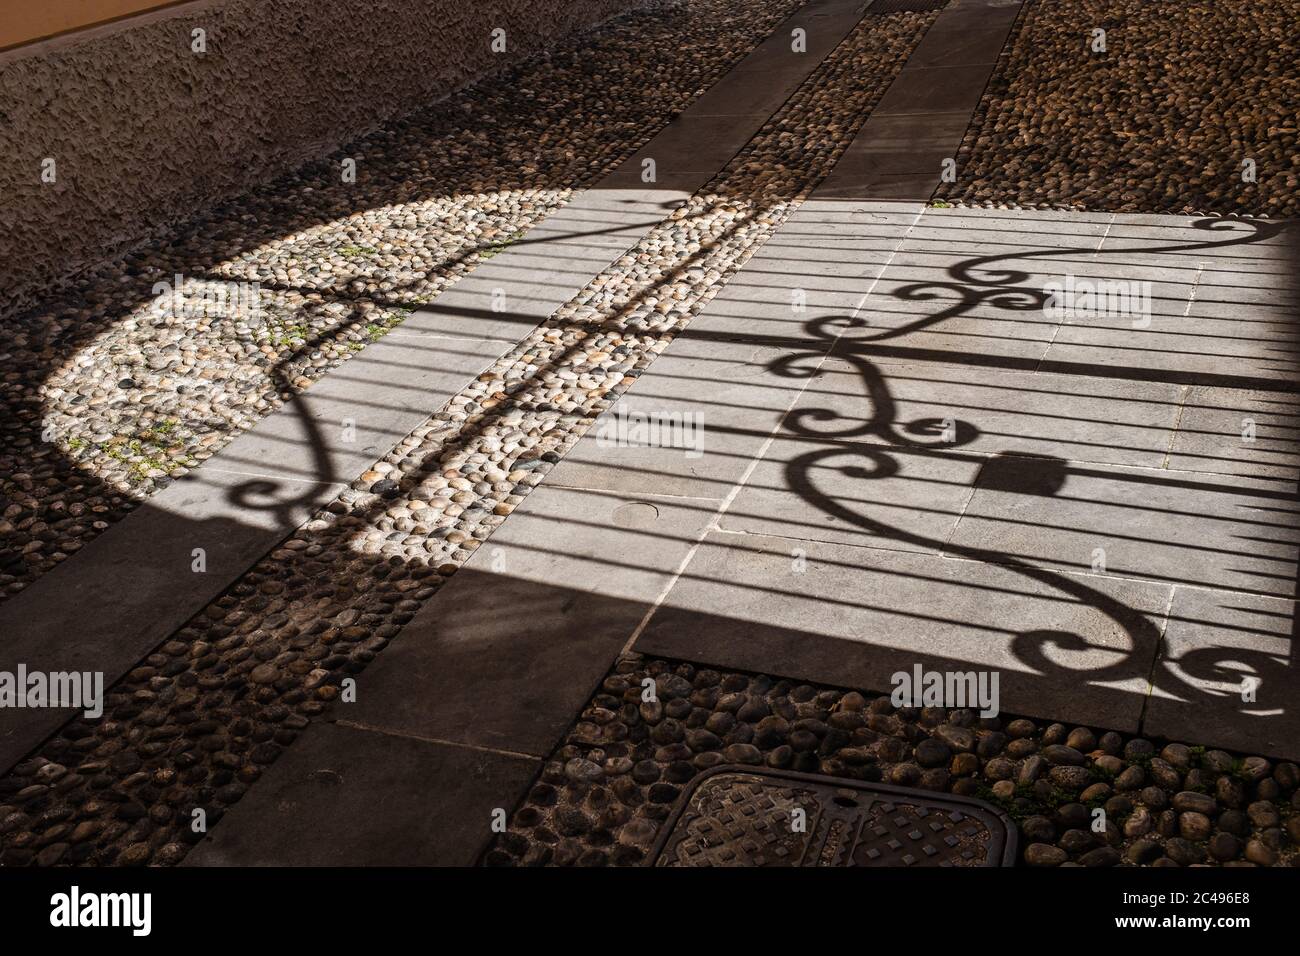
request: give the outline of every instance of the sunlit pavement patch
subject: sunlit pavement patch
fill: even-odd
[[[1017,839],[1008,819],[989,804],[912,789],[873,785],[821,776],[721,767],[698,777],[683,795],[651,858],[655,866],[1005,866],[1014,864]]]
[[[342,693],[435,592],[487,539],[604,410],[610,407],[827,174],[924,34],[932,16],[904,14],[859,22],[711,183],[667,216],[630,250],[341,493],[107,692],[105,722],[68,725],[0,780],[0,865],[177,863],[202,836],[188,822],[193,810],[209,810],[208,820],[238,802],[306,725]],[[91,781],[126,795],[126,808],[92,797]],[[64,828],[81,825],[80,842],[63,841]],[[856,16],[857,2],[835,0],[846,17]],[[54,793],[36,777],[68,780]]]

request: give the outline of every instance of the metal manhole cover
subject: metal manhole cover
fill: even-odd
[[[963,797],[817,775],[725,766],[697,776],[681,796],[647,862],[655,866],[927,866],[991,867],[1013,865],[1016,852],[1016,831],[1004,814],[984,802]]]
[[[868,14],[889,14],[903,12],[930,12],[942,10],[947,4],[948,0],[874,0],[867,9]]]

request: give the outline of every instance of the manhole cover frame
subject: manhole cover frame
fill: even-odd
[[[869,809],[882,796],[896,798],[895,802],[937,810],[960,809],[986,826],[990,834],[990,850],[985,864],[974,868],[1013,867],[1018,857],[1018,829],[1006,813],[997,807],[977,798],[846,778],[747,765],[725,764],[704,771],[690,781],[679,796],[642,866],[655,867],[669,844],[696,791],[711,778],[727,774],[739,774],[766,780],[808,785],[814,788],[861,791],[871,799],[864,801],[864,810]]]

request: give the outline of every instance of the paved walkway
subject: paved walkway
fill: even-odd
[[[364,671],[357,700],[314,722],[188,859],[192,863],[472,863],[486,842],[494,810],[510,811],[619,653],[627,650],[847,687],[887,690],[897,670],[998,670],[1004,712],[1300,758],[1293,651],[1300,435],[1296,431],[1296,252],[1292,237],[1273,222],[941,209],[925,205],[962,136],[1019,7],[1004,0],[956,0],[939,16],[834,170],[469,560]],[[30,667],[127,670],[511,345],[562,306],[731,160],[864,16],[860,2],[812,3],[624,167],[254,430],[0,609],[0,624]],[[12,765],[64,719],[7,711],[0,732],[0,762]],[[168,533],[175,507],[209,522],[209,574],[199,579],[165,550],[198,546]],[[361,403],[376,411],[358,442],[335,444],[333,424]],[[1080,293],[1099,280],[1135,294],[1098,316]],[[790,57],[790,28],[809,23],[809,55]],[[641,182],[642,158],[659,164],[654,189]],[[649,422],[662,426],[667,442],[636,439]],[[90,600],[109,609],[87,628],[83,616]],[[1241,697],[1242,678],[1255,678],[1253,701]]]
[[[167,488],[82,550],[76,558],[0,607],[0,634],[6,635],[5,654],[33,671],[100,670],[111,685],[239,579],[246,571],[520,340],[564,305],[728,163],[862,18],[862,0],[820,0],[807,5],[691,105],[690,109],[611,173],[404,322],[401,326],[225,447],[201,468]],[[0,710],[0,770],[9,768],[65,721],[74,710]],[[794,28],[806,29],[807,52],[795,55],[788,39]],[[642,182],[643,159],[656,160],[654,183]],[[195,573],[196,549],[202,552],[203,573]]]
[[[364,698],[312,733],[191,861],[469,861],[492,808],[510,808],[621,649],[844,686],[887,690],[897,670],[998,670],[1004,711],[1278,755],[1300,756],[1291,643],[1298,551],[1294,251],[1275,225],[1100,214],[979,212],[926,208],[945,156],[953,155],[1016,8],[954,6],[940,17],[835,171],[678,338],[366,673]],[[1150,313],[1094,316],[1050,309],[1044,289],[1092,280],[1148,282]],[[700,435],[679,428],[677,447],[610,441],[620,424],[699,423]],[[359,834],[348,808],[382,795],[389,813]],[[1255,703],[1241,702],[1245,675],[1261,678]],[[963,62],[934,66],[960,42]],[[423,768],[411,779],[391,770],[401,764]]]
[[[1246,354],[1202,376],[1199,350],[1145,371],[1128,357],[1144,336],[1182,335],[1190,287],[1159,287],[1164,304],[1128,345],[1091,344],[1085,362],[1064,358],[1082,346],[1060,340],[1076,328],[1028,307],[1051,275],[1122,275],[1125,256],[1186,255],[1204,273],[1252,270],[1259,288],[1281,289],[1289,274],[1281,239],[1244,225],[1211,240],[1189,223],[1097,217],[963,213],[868,200],[808,202],[607,415],[703,422],[702,455],[681,448],[616,446],[592,431],[365,675],[366,697],[276,770],[275,783],[236,810],[239,821],[199,848],[195,862],[269,860],[294,851],[297,829],[276,840],[276,801],[343,824],[347,818],[310,797],[319,767],[350,768],[364,793],[373,761],[399,758],[434,770],[478,768],[437,794],[441,827],[462,819],[467,839],[513,785],[525,785],[620,649],[845,686],[887,689],[896,670],[998,670],[1004,711],[1284,756],[1297,755],[1296,682],[1289,662],[1297,549],[1294,485],[1300,454],[1295,427],[1296,395],[1281,389],[1290,324],[1248,338],[1205,297],[1197,308]],[[377,859],[394,849],[368,833],[314,850],[312,860]],[[381,792],[424,816],[430,797],[424,775]],[[974,263],[1014,273],[992,287],[968,278]],[[1237,693],[1244,674],[1263,678],[1252,706]],[[1190,383],[1250,377],[1255,391]],[[445,831],[412,860],[443,859]],[[791,313],[791,289],[807,292],[806,312]],[[1256,441],[1240,441],[1241,419],[1256,421]],[[402,753],[371,755],[372,739]],[[1100,548],[1106,570],[1091,569]]]
[[[810,202],[743,272],[640,384],[635,397],[645,402],[689,379],[735,378],[762,401],[682,400],[709,423],[702,460],[686,464],[698,480],[673,490],[718,501],[706,530],[632,643],[643,652],[882,690],[899,669],[997,669],[1005,711],[1241,749],[1296,756],[1300,732],[1290,701],[1297,687],[1288,662],[1300,531],[1297,527],[1294,326],[1286,316],[1292,271],[1281,236],[1268,226],[1235,224],[1214,235],[1190,221],[904,209],[865,212],[861,204]],[[1115,279],[1138,273],[1153,276],[1151,319],[1054,318],[1042,308],[1043,288],[1066,277]],[[551,479],[629,494],[657,487],[654,472],[674,470],[671,451],[610,449],[589,441]],[[791,315],[785,278],[838,259],[851,260],[824,294],[810,292],[807,314]],[[1230,303],[1240,294],[1276,302],[1254,309],[1249,332]],[[1255,703],[1243,703],[1238,686],[1247,674],[1261,678]],[[871,245],[881,262],[863,266],[861,252]],[[1244,422],[1254,422],[1254,441],[1243,441]]]

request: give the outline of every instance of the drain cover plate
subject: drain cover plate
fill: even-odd
[[[681,796],[647,862],[656,866],[935,866],[984,867],[1013,865],[1017,832],[1003,813],[982,801],[919,790],[822,776],[724,765],[698,776]]]

